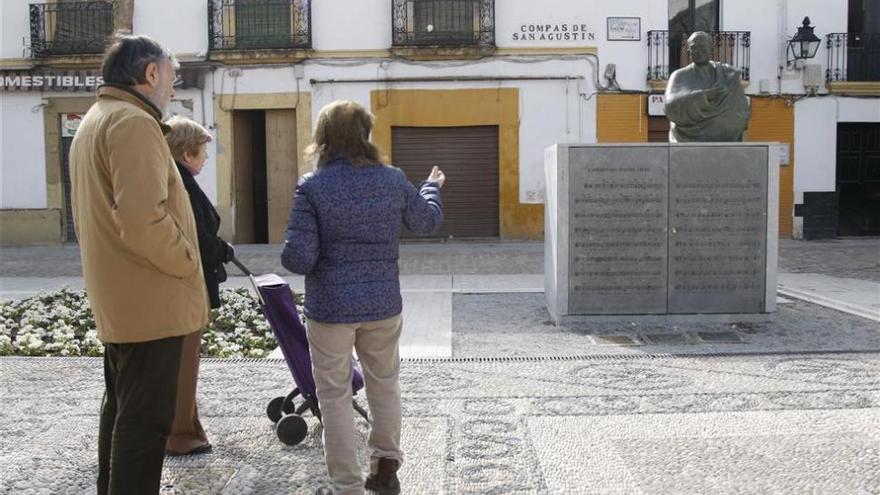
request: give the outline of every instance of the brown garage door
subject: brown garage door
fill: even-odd
[[[441,191],[445,218],[444,225],[436,237],[499,237],[499,227],[498,126],[471,126],[467,127],[392,127],[392,157],[394,165],[401,168],[416,186],[428,176],[433,165],[439,166],[446,174],[448,180]],[[413,237],[407,232],[405,237]]]

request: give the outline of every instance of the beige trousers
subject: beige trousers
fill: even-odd
[[[325,324],[309,319],[306,323],[318,399],[322,415],[325,460],[335,493],[347,495],[364,493],[363,475],[357,459],[356,436],[352,403],[352,369],[351,362],[352,348],[356,349],[362,367],[372,423],[368,443],[371,459],[371,472],[375,472],[378,458],[392,458],[403,462],[400,448],[401,416],[399,376],[399,339],[402,328],[402,318],[399,314],[389,319],[346,324]]]

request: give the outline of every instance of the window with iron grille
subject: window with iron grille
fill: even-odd
[[[393,0],[393,45],[398,46],[494,46],[494,0]]]
[[[691,64],[687,40],[692,33],[687,32],[660,30],[652,30],[647,32],[648,56],[648,81],[667,80],[673,71]],[[750,78],[750,55],[751,31],[712,31],[707,33],[710,35],[712,52],[709,59],[733,66],[741,72],[742,79],[747,82]]]
[[[33,57],[38,58],[56,55],[89,54],[98,54],[103,52],[108,44],[113,32],[113,2],[108,0],[85,1],[79,0],[60,0],[54,3],[30,4],[30,46]]]
[[[285,48],[311,48],[310,0],[210,0],[209,6],[210,48],[216,50],[262,49]]]
[[[873,0],[849,0],[848,11],[848,33],[831,33],[827,35],[826,42],[828,57],[826,77],[829,82],[852,81],[880,81],[880,2]]]

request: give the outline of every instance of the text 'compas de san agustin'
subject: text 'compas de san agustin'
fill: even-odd
[[[588,31],[588,26],[585,24],[571,24],[564,23],[560,24],[525,24],[520,26],[520,31],[512,34],[513,41],[588,41],[595,40],[595,33]]]

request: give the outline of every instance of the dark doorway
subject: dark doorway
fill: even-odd
[[[851,236],[880,235],[880,123],[839,123],[837,141],[836,189],[839,215],[838,226],[838,235]]]
[[[76,233],[73,218],[71,199],[71,190],[70,167],[69,154],[73,137],[61,137],[61,168],[64,198],[63,198],[65,242],[77,242]]]
[[[268,214],[265,111],[247,110],[245,111],[235,111],[233,116],[234,130],[234,155],[233,153],[235,222],[236,228],[235,243],[268,243]]]
[[[427,177],[433,165],[439,166],[450,179],[441,191],[444,210],[444,225],[436,237],[499,237],[499,159],[497,126],[469,126],[465,127],[392,127],[392,155],[394,164],[404,171],[411,182],[416,186]],[[404,232],[404,237],[414,237],[410,232]]]
[[[848,20],[846,50],[846,81],[880,81],[880,3],[876,0],[848,0]]]
[[[880,3],[875,0],[848,0],[848,27],[847,31],[850,33],[880,33]]]

